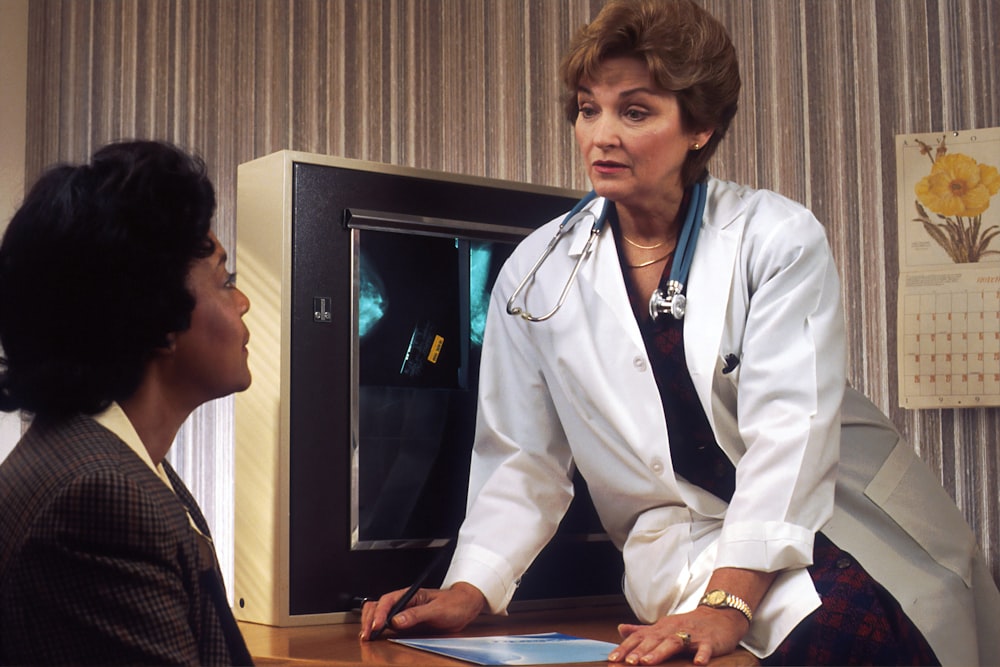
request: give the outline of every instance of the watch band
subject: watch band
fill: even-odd
[[[749,605],[741,598],[737,596],[720,589],[715,589],[706,593],[698,604],[714,608],[731,608],[741,612],[746,618],[748,623],[752,623],[753,614]]]

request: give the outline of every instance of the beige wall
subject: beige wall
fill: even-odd
[[[28,20],[28,0],[0,0],[0,98],[3,102],[0,106],[0,235],[23,196],[25,159]],[[20,420],[17,414],[0,413],[0,461],[4,458],[15,443],[20,434]]]
[[[0,96],[4,101],[0,108],[0,233],[4,228],[23,196],[25,156],[28,26],[28,0],[0,0]]]
[[[81,160],[102,142],[128,136],[168,138],[204,154],[219,189],[219,237],[230,244],[234,233],[235,174],[238,163],[284,148],[461,173],[576,188],[586,187],[567,124],[560,118],[555,64],[572,31],[591,17],[600,0],[166,0],[32,0],[30,5],[28,175],[57,159]],[[996,577],[1000,578],[1000,408],[906,411],[897,408],[895,283],[897,276],[894,135],[1000,126],[1000,0],[704,0],[730,28],[745,70],[740,115],[715,160],[716,175],[776,190],[809,206],[826,225],[848,297],[850,381],[883,408],[939,475],[976,530]],[[223,404],[210,425],[212,438],[229,413]],[[231,449],[231,436],[223,430],[218,450]]]

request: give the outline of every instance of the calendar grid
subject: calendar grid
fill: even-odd
[[[903,298],[902,353],[901,359],[904,407],[926,407],[930,405],[979,406],[996,404],[986,397],[1000,395],[1000,290],[994,289],[989,291],[910,294]]]

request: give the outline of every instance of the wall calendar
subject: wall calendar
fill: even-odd
[[[1000,128],[896,136],[899,257],[898,308],[898,373],[900,406],[910,409],[956,407],[1000,406],[1000,195]]]

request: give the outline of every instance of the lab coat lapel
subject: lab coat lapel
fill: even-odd
[[[712,385],[720,356],[720,348],[743,226],[735,224],[744,206],[740,197],[714,186],[717,182],[711,181],[703,219],[703,225],[697,243],[688,281],[687,294],[688,298],[684,340],[687,363],[693,383],[710,423],[714,423],[712,407]]]
[[[582,265],[578,279],[596,292],[636,347],[644,350],[644,344],[629,301],[610,225],[606,225],[591,251],[592,257]],[[583,250],[590,232],[590,224],[579,225],[574,235],[570,250],[571,257],[575,260]],[[606,199],[598,198],[592,206],[594,213],[600,215],[609,203]]]

